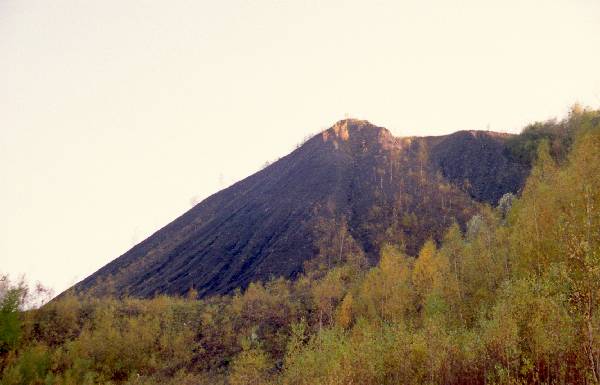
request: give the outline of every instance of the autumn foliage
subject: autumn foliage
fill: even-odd
[[[564,122],[552,124],[565,129],[547,140],[534,134],[536,155],[531,158],[534,166],[525,188],[517,198],[504,197],[498,207],[485,206],[462,228],[457,223],[447,228],[442,241],[427,240],[416,258],[407,256],[400,240],[382,245],[379,262],[371,267],[347,230],[343,218],[324,222],[324,228],[334,223],[340,232],[322,239],[317,256],[295,280],[274,279],[265,283],[253,283],[243,292],[197,300],[193,292],[186,298],[160,296],[153,299],[77,297],[67,294],[36,310],[19,311],[17,297],[5,289],[0,310],[0,384],[457,384],[546,384],[599,383],[600,375],[600,112],[578,109]],[[531,142],[515,143],[518,156],[530,157]]]

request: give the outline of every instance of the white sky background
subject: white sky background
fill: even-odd
[[[388,128],[397,136],[443,134],[462,129],[487,129],[516,132],[529,122],[564,116],[571,103],[578,102],[596,108],[600,106],[600,0],[408,1],[160,1],[0,0],[0,271],[16,277],[21,273],[61,291],[116,257],[191,207],[191,200],[199,200],[260,169],[261,165],[288,153],[307,135],[328,127],[348,114]]]

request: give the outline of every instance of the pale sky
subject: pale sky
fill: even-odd
[[[308,1],[247,1],[0,0],[0,265],[0,272],[40,281],[58,292],[87,276],[190,208],[193,203],[260,169],[262,165],[290,152],[299,141],[347,116],[370,120],[399,136],[443,134],[462,129],[486,129],[515,132],[532,121],[564,116],[569,106],[576,102],[596,108],[600,107],[600,0],[530,0]]]

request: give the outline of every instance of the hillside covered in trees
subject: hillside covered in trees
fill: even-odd
[[[600,112],[574,108],[568,119],[531,125],[518,136],[503,138],[506,160],[533,167],[519,195],[505,194],[497,201],[468,206],[464,225],[457,218],[436,237],[430,232],[413,257],[404,234],[391,232],[377,244],[378,262],[374,266],[359,237],[348,233],[351,219],[339,217],[319,225],[325,230],[335,226],[336,232],[322,231],[316,240],[319,252],[293,280],[280,279],[251,283],[246,290],[200,298],[193,288],[185,296],[144,299],[68,293],[36,310],[20,311],[24,288],[5,283],[1,288],[0,331],[0,384],[332,384],[599,384],[600,373]],[[471,184],[471,195],[497,194],[489,183]],[[447,158],[461,164],[455,154],[437,151],[443,165]],[[443,177],[451,180],[461,173],[442,168]],[[461,171],[465,175],[479,175],[464,164]],[[419,180],[420,170],[416,162],[411,175]],[[341,238],[348,242],[340,252]],[[510,177],[502,171],[500,179]]]

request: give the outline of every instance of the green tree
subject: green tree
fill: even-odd
[[[396,322],[402,320],[410,309],[412,305],[411,268],[409,258],[398,249],[388,245],[382,248],[380,261],[378,266],[370,270],[362,282],[360,287],[359,302],[357,306],[363,308],[362,314],[368,317],[386,322]]]
[[[0,278],[3,285],[3,289],[0,293],[0,354],[10,351],[16,347],[21,335],[21,324],[19,312],[19,308],[23,303],[26,293],[26,287],[22,284],[16,287],[11,285],[6,275]]]
[[[236,356],[231,366],[228,379],[230,385],[265,385],[269,383],[269,370],[272,365],[266,353],[259,348],[253,348],[244,350]]]

